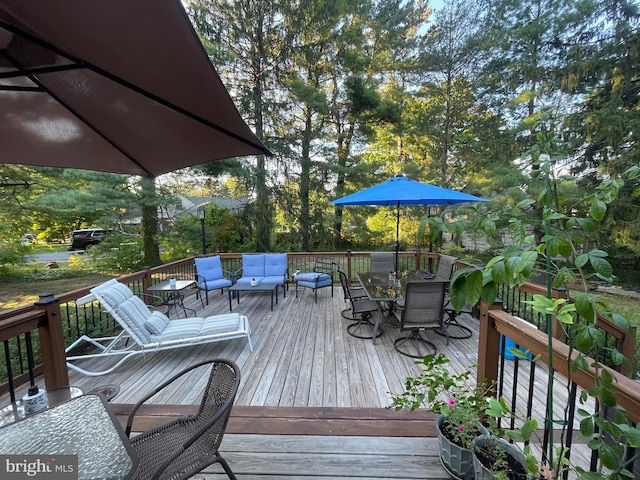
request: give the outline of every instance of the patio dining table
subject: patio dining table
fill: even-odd
[[[391,306],[390,311],[396,304],[402,304],[406,294],[407,286],[410,282],[423,281],[429,282],[433,281],[449,283],[449,280],[441,278],[426,272],[410,270],[412,271],[399,271],[396,275],[375,273],[371,272],[356,272],[356,276],[363,288],[369,299],[377,302],[378,308],[378,314],[373,330],[373,342],[375,345],[378,333],[383,325],[390,319],[392,315],[385,315],[384,310],[384,304],[387,303]]]

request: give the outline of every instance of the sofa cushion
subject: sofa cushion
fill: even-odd
[[[258,277],[242,277],[237,280],[236,283],[241,284],[250,284],[253,278],[255,278],[258,283],[265,282],[265,277],[260,276]]]
[[[264,276],[267,277],[273,276],[272,277],[280,276],[283,280],[286,274],[287,270],[287,254],[286,253],[282,254],[265,254],[264,269]]]
[[[252,255],[242,254],[242,277],[246,278],[259,277],[263,277],[265,274],[265,265],[264,261],[265,255],[263,254],[258,254]]]

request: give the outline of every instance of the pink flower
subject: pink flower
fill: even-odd
[[[459,428],[458,426],[458,432],[460,433],[464,433],[464,429],[461,425]]]
[[[451,407],[452,407],[456,406],[456,401],[452,399],[448,400],[447,404]]]

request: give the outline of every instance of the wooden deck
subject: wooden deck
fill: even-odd
[[[246,315],[250,320],[254,349],[252,353],[244,339],[154,354],[132,360],[111,374],[99,377],[89,377],[70,371],[70,383],[87,391],[105,384],[117,384],[121,389],[112,404],[122,420],[134,402],[164,379],[191,364],[207,358],[223,357],[235,361],[241,369],[242,381],[221,451],[238,477],[246,480],[292,478],[311,480],[345,478],[360,480],[381,479],[429,479],[450,478],[440,463],[433,415],[426,412],[394,412],[385,408],[390,404],[390,392],[402,392],[404,378],[419,371],[411,358],[400,355],[393,349],[393,340],[400,335],[396,329],[387,327],[377,342],[352,337],[345,332],[349,323],[341,313],[347,306],[338,287],[332,297],[328,288],[319,290],[317,305],[310,290],[301,288],[297,299],[292,288],[283,299],[281,292],[272,312],[268,294],[242,294],[240,304],[233,303],[233,310]],[[183,414],[195,402],[205,379],[196,373],[181,385],[155,400],[156,405],[147,408],[134,429],[142,430],[167,420],[169,416]],[[477,322],[470,318],[461,321],[476,332],[471,339],[451,340],[448,347],[444,337],[431,333],[431,338],[440,351],[451,359],[453,369],[461,370],[477,361]],[[194,296],[187,303],[203,316],[229,312],[228,295],[210,294],[210,305],[203,309]],[[226,479],[219,466],[214,465],[193,478]]]
[[[298,299],[292,289],[284,299],[280,293],[277,305],[270,311],[269,295],[263,293],[251,294],[243,293],[239,305],[233,302],[233,311],[247,316],[251,325],[254,348],[252,353],[245,340],[235,340],[150,354],[132,359],[112,373],[99,377],[89,377],[70,371],[70,383],[88,391],[102,384],[118,384],[121,390],[115,401],[119,403],[135,403],[140,397],[164,379],[185,367],[204,359],[220,357],[234,360],[241,369],[242,381],[235,404],[248,406],[386,408],[390,403],[390,392],[402,392],[405,377],[420,372],[412,358],[401,355],[393,349],[393,341],[400,336],[398,329],[387,327],[375,346],[371,340],[354,338],[346,333],[349,322],[340,314],[347,306],[337,288],[332,298],[328,289],[319,290],[317,305],[310,290],[301,288]],[[475,330],[473,338],[462,340],[452,339],[447,347],[445,337],[429,332],[430,337],[440,352],[450,357],[452,368],[460,371],[477,362],[477,322],[469,317],[461,322]],[[155,399],[157,403],[192,404],[205,380],[194,375],[187,387],[183,386]],[[194,295],[187,304],[196,309],[198,317],[229,312],[228,295],[210,294],[210,304],[203,309]],[[114,360],[107,359],[101,363],[107,365]],[[94,360],[92,366],[99,368],[98,362]]]

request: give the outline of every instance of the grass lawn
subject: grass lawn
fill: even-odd
[[[65,244],[48,244],[42,245],[38,244],[34,246],[34,250],[33,248],[32,254],[54,253],[67,251],[69,245]]]
[[[34,303],[38,300],[40,294],[47,292],[51,292],[55,294],[59,294],[102,282],[114,277],[96,273],[91,273],[86,275],[75,277],[36,281],[15,281],[13,282],[6,278],[0,279],[0,311]]]

